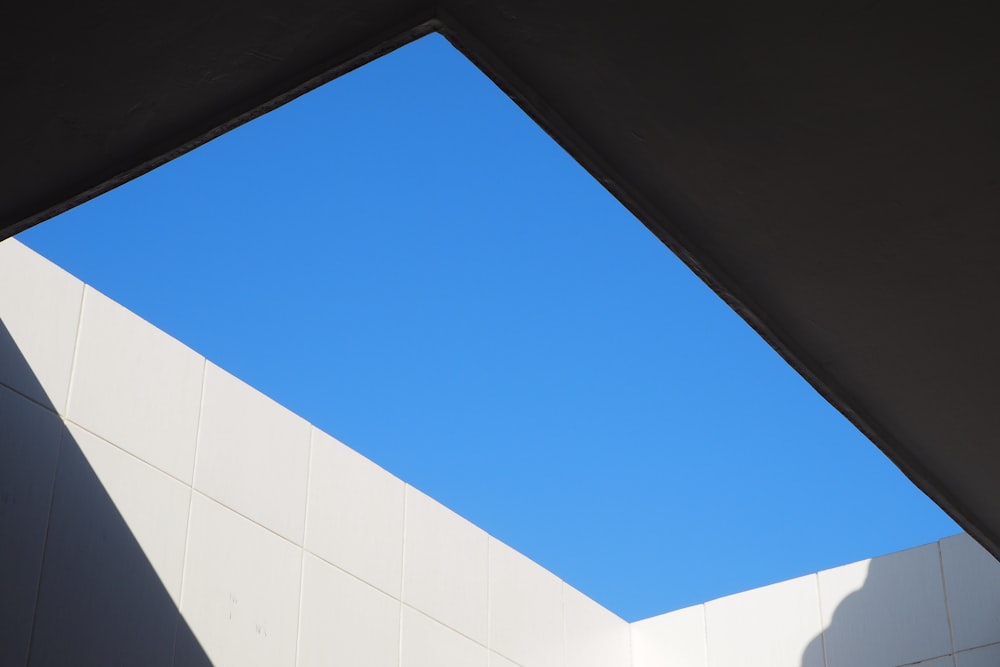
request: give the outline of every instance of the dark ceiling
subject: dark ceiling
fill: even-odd
[[[481,67],[748,321],[802,374],[876,443],[907,475],[995,554],[1000,554],[1000,390],[1000,319],[994,297],[1000,273],[1000,40],[990,4],[909,0],[818,2],[615,2],[536,0],[454,0],[433,6],[414,0],[233,0],[144,3],[101,0],[89,3],[20,3],[4,12],[0,238],[9,236],[157,166],[284,101],[431,30],[440,30]]]

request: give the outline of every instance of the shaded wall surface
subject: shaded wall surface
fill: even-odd
[[[182,666],[325,665],[405,667],[856,667],[983,667],[1000,664],[1000,565],[964,534],[898,553],[810,575],[629,624],[496,539],[251,388],[12,239],[0,243],[0,665],[175,665]]]

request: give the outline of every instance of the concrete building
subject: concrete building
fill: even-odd
[[[1000,664],[1000,564],[966,535],[768,586],[630,624],[509,547],[251,388],[11,238],[0,244],[0,664],[6,667],[67,665],[448,667],[985,667]]]

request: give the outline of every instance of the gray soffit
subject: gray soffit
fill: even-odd
[[[1000,46],[991,4],[902,0],[825,3],[510,1],[455,0],[436,6],[413,0],[261,0],[143,3],[106,0],[93,3],[21,3],[8,9],[3,22],[2,124],[4,149],[0,153],[0,239],[10,235],[128,180],[342,73],[432,30],[440,30],[486,72],[770,342],[778,352],[876,443],[910,478],[993,552],[1000,555],[1000,390],[1000,320],[994,298],[1000,277]]]

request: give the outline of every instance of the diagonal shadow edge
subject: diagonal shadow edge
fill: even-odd
[[[146,554],[65,422],[60,418],[19,349],[0,319],[0,363],[5,372],[17,373],[19,391],[0,383],[0,596],[0,664],[42,666],[79,665],[175,665],[175,646],[183,649],[183,664],[209,667],[211,663]]]

